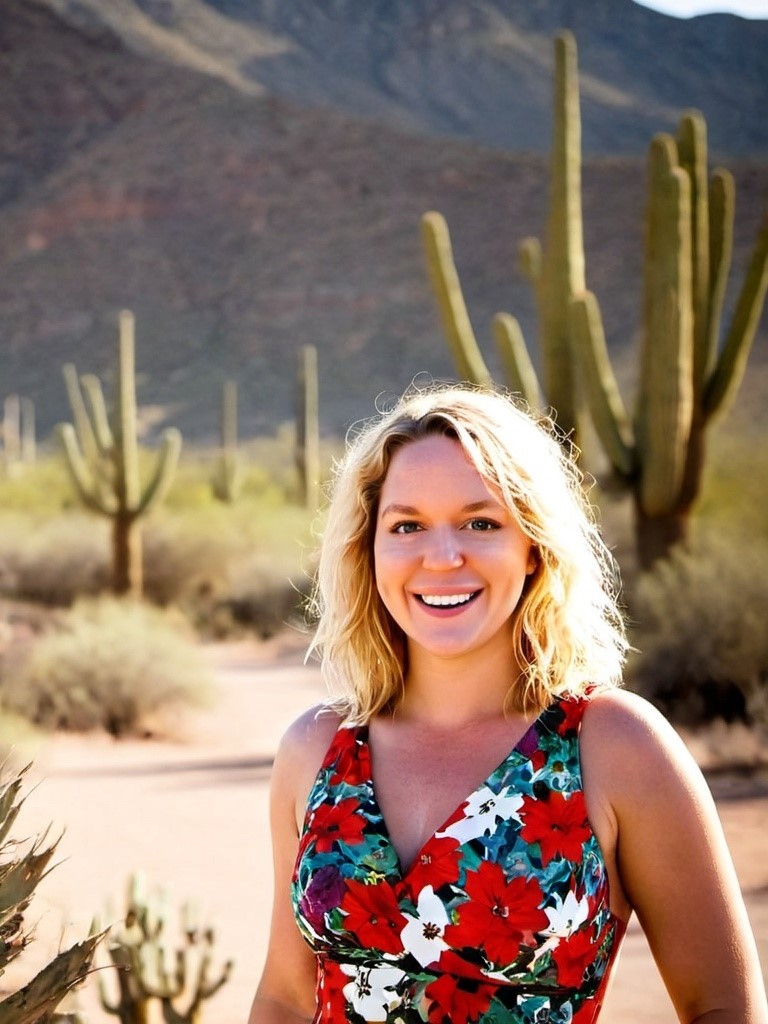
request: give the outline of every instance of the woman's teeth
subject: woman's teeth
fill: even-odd
[[[474,597],[477,592],[467,593],[451,595],[420,595],[420,599],[429,606],[436,607],[452,607],[464,604],[468,602]]]

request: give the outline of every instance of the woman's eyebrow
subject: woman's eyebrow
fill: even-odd
[[[475,502],[469,503],[461,509],[461,513],[469,513],[491,509],[498,509],[503,507],[500,503],[492,498],[488,498]],[[382,517],[389,514],[406,515],[420,515],[420,510],[412,506],[394,503],[390,503],[386,507],[382,509],[380,514]]]

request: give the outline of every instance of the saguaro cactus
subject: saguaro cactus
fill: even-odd
[[[729,171],[715,170],[707,190],[706,122],[699,112],[684,114],[677,141],[667,134],[656,135],[650,147],[644,283],[644,317],[639,390],[633,419],[627,413],[609,360],[598,303],[590,291],[574,298],[571,305],[571,322],[587,388],[590,409],[600,439],[616,471],[633,492],[637,516],[638,550],[642,564],[649,565],[685,537],[690,513],[700,489],[705,455],[705,432],[714,418],[726,411],[741,382],[768,287],[768,216],[760,228],[724,343],[719,348],[719,332],[725,286],[731,263],[735,187]]]
[[[37,885],[50,868],[50,862],[56,850],[56,842],[46,847],[43,839],[36,840],[23,853],[21,846],[9,836],[22,805],[21,790],[28,767],[0,781],[0,975],[28,944],[30,937],[24,930],[24,914],[30,903]],[[90,969],[94,951],[100,936],[94,934],[62,952],[26,985],[0,1002],[0,1024],[38,1024],[51,1019],[56,1008],[68,992],[83,980]]]
[[[220,449],[212,486],[214,495],[222,502],[231,503],[237,499],[242,483],[242,476],[238,446],[237,393],[237,383],[231,379],[222,384],[220,430],[221,436]]]
[[[181,908],[182,942],[169,964],[167,953],[166,914],[164,900],[159,896],[149,897],[143,877],[136,873],[129,882],[126,913],[123,921],[110,930],[107,946],[111,961],[116,970],[118,993],[116,999],[111,999],[103,978],[99,975],[99,993],[102,1006],[107,1013],[117,1016],[121,1024],[149,1024],[153,1002],[159,1002],[166,1024],[201,1024],[203,1002],[212,997],[227,981],[234,963],[228,960],[216,978],[210,976],[215,935],[212,928],[199,929],[190,904]]]
[[[560,32],[555,38],[554,128],[551,159],[550,202],[544,247],[535,237],[522,241],[520,255],[522,268],[534,287],[539,317],[544,388],[539,385],[516,318],[499,313],[494,320],[493,330],[510,389],[521,392],[529,404],[537,408],[542,402],[542,390],[545,402],[556,411],[559,430],[576,440],[580,411],[569,332],[568,309],[571,298],[585,289],[585,265],[581,201],[581,129],[576,42],[570,32]],[[453,259],[447,224],[440,214],[432,211],[422,217],[422,233],[429,274],[458,374],[479,385],[487,386],[491,379],[473,332]]]
[[[67,467],[78,494],[86,507],[112,520],[112,578],[114,592],[140,595],[142,588],[142,562],[139,520],[164,497],[172,482],[181,447],[181,434],[173,427],[163,433],[161,450],[149,482],[143,488],[140,480],[135,380],[134,319],[130,312],[124,310],[120,315],[119,355],[115,399],[111,416],[108,415],[100,382],[95,376],[87,375],[80,380],[71,363],[63,368],[75,424],[60,424],[58,429]]]
[[[297,380],[296,427],[296,440],[295,459],[299,482],[300,498],[305,507],[311,510],[316,509],[319,503],[320,474],[319,439],[319,398],[317,360],[317,351],[314,345],[304,345],[299,353]]]

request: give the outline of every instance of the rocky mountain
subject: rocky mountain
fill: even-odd
[[[543,229],[547,197],[547,158],[531,144],[507,151],[484,116],[492,67],[540,66],[537,81],[530,70],[528,116],[544,147],[550,121],[551,25],[593,9],[606,55],[612,31],[623,40],[638,10],[677,32],[677,23],[620,0],[611,30],[604,3],[369,2],[365,7],[341,0],[322,3],[203,0],[0,0],[0,379],[3,393],[17,391],[35,398],[43,434],[68,412],[59,368],[66,360],[107,377],[113,359],[118,309],[136,311],[141,400],[151,420],[177,423],[191,439],[211,438],[216,428],[219,384],[228,375],[240,380],[243,434],[268,429],[291,416],[296,350],[307,341],[319,346],[324,427],[337,431],[371,410],[376,393],[400,391],[417,373],[451,373],[422,264],[417,220],[425,209],[440,208],[451,223],[457,258],[479,337],[490,351],[488,321],[502,307],[519,314],[530,341],[536,336],[532,299],[515,266],[518,241]],[[639,320],[645,142],[692,101],[690,93],[671,103],[685,48],[672,62],[656,35],[658,93],[649,108],[621,76],[618,42],[612,68],[592,67],[587,33],[574,23],[580,42],[585,107],[615,77],[617,93],[607,107],[631,119],[618,93],[647,117],[635,138],[585,162],[584,193],[588,280],[603,302],[607,330],[621,366],[631,367]],[[739,276],[768,191],[768,167],[757,142],[735,143],[727,162],[738,176],[736,266]],[[744,398],[764,407],[765,331]],[[740,96],[732,115],[732,139],[743,139],[737,112],[750,107],[752,93],[735,72],[724,94]],[[491,57],[514,26],[524,41],[518,61]],[[717,46],[747,75],[751,58],[745,35],[736,61],[723,36]],[[415,46],[415,11],[422,12],[422,36],[435,42],[431,58]],[[440,84],[454,60],[455,80],[438,119]],[[696,19],[736,32],[740,19]],[[510,119],[520,91],[506,79]],[[605,139],[619,131],[605,114]],[[712,79],[712,65],[697,74]]]

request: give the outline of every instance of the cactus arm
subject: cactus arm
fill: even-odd
[[[536,237],[526,237],[520,244],[518,252],[519,265],[522,272],[535,289],[539,286],[542,272],[542,250],[540,240]]]
[[[682,483],[694,407],[692,286],[690,212],[690,183],[688,174],[677,166],[675,142],[668,136],[660,133],[652,141],[649,154],[649,186],[645,270],[645,324],[641,354],[640,382],[635,423],[635,433],[640,469],[638,499],[643,515],[651,518],[666,515],[677,507]]]
[[[710,304],[710,223],[707,157],[707,126],[703,116],[698,110],[690,110],[682,116],[678,130],[677,147],[679,166],[687,173],[690,185],[691,293],[694,327],[693,381],[695,400],[699,401],[704,389],[704,385],[710,354],[708,347],[710,333],[708,320]]]
[[[78,446],[75,431],[71,424],[60,424],[57,428],[57,435],[64,454],[66,468],[80,499],[87,508],[102,515],[113,516],[117,511],[117,504],[113,497],[97,486],[97,482]]]
[[[98,454],[98,448],[91,420],[87,410],[76,368],[73,364],[69,363],[63,366],[62,371],[69,402],[72,412],[75,431],[80,448],[87,461],[95,461]]]
[[[725,343],[713,372],[708,382],[704,398],[704,413],[707,418],[724,414],[734,397],[743,377],[748,356],[755,336],[762,311],[768,286],[768,213],[766,213],[757,237],[738,299]]]
[[[593,293],[586,291],[570,300],[570,324],[581,373],[593,422],[604,449],[614,469],[624,479],[632,479],[638,467],[630,419],[625,408],[608,353],[599,305]]]
[[[721,320],[727,282],[732,260],[735,205],[735,186],[733,175],[725,169],[719,168],[714,171],[711,179],[709,204],[710,214],[710,276],[709,307],[707,317],[709,333],[706,344],[707,349],[706,378],[710,377],[716,364],[721,325]]]
[[[99,379],[95,375],[87,374],[82,377],[82,386],[84,393],[92,436],[94,437],[98,455],[109,458],[114,446],[114,441],[108,417],[103,393]],[[85,447],[82,452],[87,456]]]
[[[137,510],[142,500],[138,456],[135,362],[134,317],[128,310],[122,310],[119,319],[119,356],[116,409],[116,423],[117,485],[122,494],[123,507],[130,511]]]
[[[175,428],[169,428],[162,434],[162,447],[158,458],[156,462],[154,474],[144,490],[135,512],[136,517],[142,516],[164,499],[172,485],[182,446],[182,434]]]
[[[499,313],[493,319],[493,331],[508,386],[512,391],[520,393],[529,407],[535,410],[543,410],[544,403],[538,379],[527,348],[518,320],[507,313]]]
[[[445,332],[458,374],[464,379],[483,387],[490,387],[491,377],[480,352],[468,314],[453,256],[449,230],[444,217],[436,211],[429,211],[421,219],[422,238],[429,277],[436,300]]]

